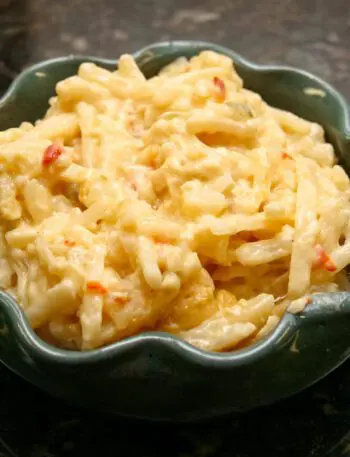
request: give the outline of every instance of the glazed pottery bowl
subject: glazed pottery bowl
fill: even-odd
[[[350,294],[344,293],[316,295],[311,305],[300,315],[286,314],[274,332],[253,346],[228,353],[211,353],[202,351],[169,334],[156,332],[144,333],[96,350],[83,353],[58,349],[43,342],[32,330],[17,303],[5,293],[0,292],[0,360],[19,375],[53,395],[84,406],[129,416],[158,420],[191,421],[210,417],[234,411],[243,411],[274,402],[302,390],[324,376],[344,361],[350,355]],[[155,44],[135,53],[136,60],[147,77],[153,76],[164,66],[180,56],[192,56],[208,48],[231,56],[247,88],[259,92],[269,104],[290,111],[307,119],[321,124],[325,129],[329,141],[333,143],[340,161],[346,169],[350,169],[350,126],[346,101],[329,85],[309,73],[281,66],[262,66],[251,63],[228,49],[208,43],[182,41]],[[115,68],[116,62],[99,58],[70,56],[40,63],[24,71],[14,82],[0,102],[0,130],[15,126],[24,121],[34,121],[44,114],[57,82],[74,74],[83,61],[90,61],[108,69]]]

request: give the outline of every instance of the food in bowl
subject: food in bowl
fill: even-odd
[[[157,330],[170,332],[207,351],[225,351],[253,343],[274,329],[286,310],[299,311],[308,304],[312,293],[334,291],[348,287],[344,269],[350,263],[349,236],[349,180],[344,170],[336,163],[332,146],[325,142],[323,127],[267,105],[259,95],[244,88],[230,58],[210,51],[206,51],[188,60],[182,57],[165,68],[156,76],[147,81],[130,55],[120,57],[118,70],[111,72],[90,63],[82,64],[77,75],[60,82],[46,116],[34,125],[27,123],[0,133],[0,227],[0,286],[17,299],[32,326],[43,339],[60,347],[83,350],[93,349],[144,331]]]

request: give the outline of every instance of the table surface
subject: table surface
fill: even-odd
[[[86,54],[114,58],[125,52],[132,52],[151,42],[173,39],[199,39],[223,44],[259,63],[282,63],[307,69],[329,81],[350,100],[350,5],[349,0],[181,0],[169,0],[0,0],[0,92],[4,91],[15,76],[27,65],[43,59],[70,54]],[[4,367],[0,367],[0,457],[33,457],[106,456],[125,455],[143,457],[202,457],[219,456],[254,457],[258,455],[278,457],[350,456],[350,361],[314,387],[284,402],[239,416],[234,416],[199,425],[163,425],[132,421],[84,411],[51,398],[12,374]]]

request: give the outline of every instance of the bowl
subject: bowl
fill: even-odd
[[[350,294],[346,292],[313,296],[312,304],[299,315],[285,314],[275,331],[255,345],[228,353],[213,353],[202,351],[169,334],[158,332],[144,333],[89,352],[78,352],[59,349],[47,344],[35,334],[17,303],[6,292],[0,292],[0,360],[9,368],[27,380],[53,395],[83,406],[127,416],[166,421],[195,421],[235,411],[240,412],[271,403],[300,391],[326,375],[347,359],[350,353]],[[333,143],[340,161],[346,169],[350,169],[350,124],[347,104],[335,89],[315,76],[303,71],[281,66],[263,66],[252,63],[227,48],[204,42],[179,41],[154,44],[135,53],[134,57],[147,77],[153,76],[164,66],[180,56],[192,56],[207,48],[231,56],[246,87],[261,94],[268,103],[323,125],[329,141]],[[90,61],[108,69],[115,68],[116,61],[84,56],[70,56],[43,62],[27,69],[16,79],[0,102],[0,130],[13,127],[23,121],[34,121],[44,114],[57,82],[75,73],[82,62]]]

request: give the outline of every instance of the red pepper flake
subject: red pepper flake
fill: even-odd
[[[330,272],[336,272],[337,270],[337,268],[332,259],[328,259],[330,260],[325,264],[325,269]]]
[[[46,167],[50,166],[53,162],[57,160],[60,155],[64,152],[64,148],[60,145],[54,143],[48,147],[45,151],[43,156],[42,163],[43,166]]]
[[[330,272],[336,272],[337,268],[334,262],[333,261],[326,252],[320,244],[316,246],[317,264],[320,266]]]
[[[312,303],[312,299],[309,297],[307,297],[306,300],[306,305],[310,305]]]
[[[126,304],[129,300],[130,299],[126,296],[119,296],[114,298],[114,302],[117,304],[122,304],[120,305]]]
[[[90,291],[95,292],[99,294],[105,295],[108,291],[102,284],[96,281],[89,281],[87,284],[87,289]]]
[[[71,240],[66,239],[65,241],[64,239],[64,244],[69,247],[74,247],[76,244],[76,242]]]
[[[217,97],[220,102],[224,101],[226,96],[226,87],[224,82],[221,78],[217,77],[214,77],[213,80],[215,87],[218,89],[217,93]]]
[[[291,160],[292,158],[288,153],[284,152],[282,154],[282,159],[287,159]]]

